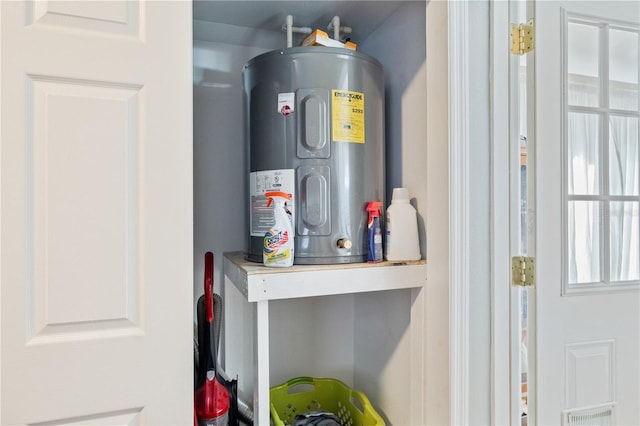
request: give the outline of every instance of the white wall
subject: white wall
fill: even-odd
[[[450,218],[449,204],[448,83],[449,79],[448,62],[448,3],[443,1],[431,1],[427,6],[427,68],[426,115],[427,127],[426,131],[427,151],[426,177],[427,191],[425,211],[427,242],[427,258],[428,266],[426,292],[426,316],[425,320],[426,340],[425,378],[426,382],[425,408],[427,425],[443,425],[450,424],[449,408],[450,404],[449,367],[449,231]]]
[[[245,144],[243,130],[243,94],[241,73],[244,63],[250,58],[266,51],[268,49],[206,41],[194,39],[193,107],[194,123],[194,251],[194,293],[197,297],[203,293],[203,275],[204,253],[211,250],[214,254],[215,291],[219,294],[222,282],[222,252],[247,250],[246,175]],[[202,31],[199,36],[206,37],[206,31]]]

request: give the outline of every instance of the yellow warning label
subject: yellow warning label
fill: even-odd
[[[338,90],[332,89],[332,140],[335,142],[365,143],[364,98],[364,93],[359,92]]]

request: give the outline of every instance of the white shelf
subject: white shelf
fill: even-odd
[[[241,252],[224,253],[225,298],[232,306],[226,309],[227,355],[226,372],[241,377],[253,377],[253,403],[255,424],[269,424],[270,352],[270,301],[288,299],[408,289],[412,290],[412,300],[409,310],[408,338],[410,349],[410,360],[402,366],[411,372],[408,378],[409,397],[403,410],[408,411],[412,424],[423,424],[422,410],[425,397],[422,382],[424,375],[424,326],[425,318],[423,289],[427,276],[427,265],[425,260],[398,263],[384,262],[373,264],[364,263],[335,265],[297,265],[287,268],[269,268],[257,263],[247,261]],[[252,343],[246,343],[245,338],[248,328],[252,328],[251,337]],[[249,320],[243,319],[245,308],[252,312]]]
[[[335,265],[297,265],[287,268],[268,268],[259,263],[247,261],[244,254],[239,251],[224,254],[224,273],[249,302],[355,293],[423,287],[426,282],[426,260],[396,263],[392,262],[343,264]]]

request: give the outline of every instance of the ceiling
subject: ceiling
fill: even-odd
[[[232,1],[205,0],[193,2],[193,19],[197,20],[269,31],[280,31],[287,15],[293,15],[294,21],[294,26],[306,26],[326,30],[327,25],[335,14],[340,17],[342,25],[352,27],[353,33],[349,36],[354,40],[363,40],[380,25],[389,16],[406,1],[369,1],[365,0],[351,1],[318,0],[254,1],[236,0]]]

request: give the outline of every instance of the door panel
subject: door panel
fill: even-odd
[[[188,424],[192,419],[192,281],[191,6],[189,2],[2,2],[0,12],[1,66],[1,279],[1,424]]]
[[[45,27],[50,26],[65,31],[82,29],[90,32],[101,33],[106,36],[121,35],[128,35],[140,39],[144,34],[143,29],[145,13],[145,3],[141,2],[113,0],[109,1],[80,2],[76,1],[54,1],[44,0],[42,1],[30,1],[26,3],[27,21],[28,25]]]
[[[625,188],[638,188],[638,129],[626,133],[618,146],[612,132],[619,128],[613,121],[619,116],[637,121],[638,65],[637,33],[640,10],[638,2],[562,2],[536,1],[535,6],[536,41],[535,54],[536,92],[536,162],[538,170],[536,181],[537,271],[535,296],[537,305],[535,362],[536,414],[537,425],[558,424],[570,414],[576,419],[601,416],[603,424],[640,424],[640,365],[640,299],[637,276],[638,254],[638,237],[637,192]],[[635,109],[621,110],[615,95],[621,68],[631,66],[636,76],[624,86],[636,95]],[[622,163],[613,159],[614,149],[627,146],[630,157],[623,165],[636,168],[625,174],[624,184],[614,182]],[[635,36],[635,46],[621,60],[613,39]],[[616,34],[623,27],[627,33]]]
[[[138,279],[137,249],[139,245],[140,223],[137,203],[139,166],[138,150],[139,144],[140,86],[125,87],[83,80],[72,81],[27,75],[26,85],[28,94],[26,117],[31,126],[26,142],[26,174],[29,178],[25,190],[29,221],[26,231],[29,236],[27,269],[33,273],[28,289],[31,304],[27,313],[31,319],[31,339],[56,338],[67,340],[86,336],[98,337],[104,330],[116,330],[140,334],[140,287]]]

